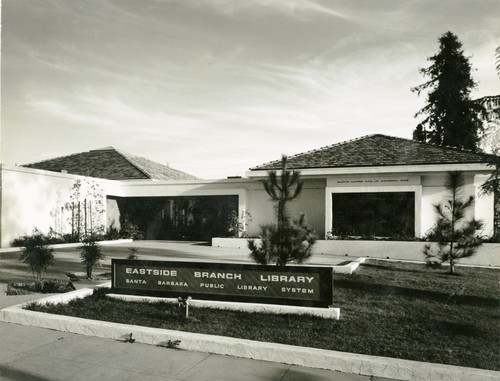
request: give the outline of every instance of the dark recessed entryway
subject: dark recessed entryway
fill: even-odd
[[[118,212],[115,220],[119,219],[121,228],[131,225],[142,233],[143,239],[158,240],[194,240],[209,241],[213,237],[231,237],[237,235],[238,213],[238,195],[225,195],[223,196],[190,196],[168,197],[108,197],[108,210],[113,209],[109,206],[114,203],[114,209]]]

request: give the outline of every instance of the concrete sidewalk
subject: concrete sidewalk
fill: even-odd
[[[281,362],[299,363],[295,361],[272,362],[200,352],[197,345],[192,351],[169,349],[149,344],[135,343],[128,343],[118,340],[88,336],[4,322],[0,322],[0,380],[152,380],[236,380],[251,380],[310,381],[321,380],[344,381],[393,380],[388,378],[366,376],[285,364]],[[193,243],[140,242],[135,244],[145,251],[140,254],[141,259],[149,259],[148,257],[197,260],[215,260],[223,262],[243,262],[248,261],[245,251],[237,252],[233,249],[215,248]],[[41,294],[5,296],[6,283],[0,283],[0,309],[49,296]],[[315,264],[322,265],[338,264],[343,259],[326,255],[319,258]],[[450,366],[422,363],[418,366],[447,368],[439,374],[439,380],[452,380],[446,371]],[[365,370],[364,374],[377,374],[390,377],[400,377],[394,373],[374,372]],[[112,246],[126,253],[127,248],[133,246],[129,242]],[[274,348],[260,359],[269,360],[278,352]],[[99,324],[99,329],[107,334],[101,336],[114,337],[109,334],[109,328]],[[152,252],[148,254],[148,249],[165,248],[167,243],[168,249],[160,253]],[[77,288],[96,285],[76,282]],[[71,256],[71,253],[63,252],[61,256]],[[317,356],[306,349],[308,356]],[[196,338],[195,345],[200,342]],[[383,366],[387,367],[387,363],[383,362]],[[81,333],[88,334],[88,330]]]
[[[348,374],[332,371],[294,366],[278,363],[204,353],[171,349],[138,343],[129,343],[113,340],[9,323],[0,322],[0,381],[41,381],[64,380],[79,381],[99,380],[192,381],[276,381],[382,381],[391,379]],[[43,294],[7,296],[5,292],[6,284],[0,284],[0,309],[48,296]]]
[[[7,323],[0,323],[0,380],[20,380],[24,381],[65,380],[77,381],[100,380],[168,380],[201,381],[224,380],[233,381],[237,380],[246,381],[266,380],[273,381],[313,381],[317,380],[352,381],[387,380],[343,373],[233,357],[163,348],[144,344],[123,342]]]

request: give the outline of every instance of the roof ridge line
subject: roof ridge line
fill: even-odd
[[[407,158],[408,162],[423,164],[438,163],[465,162],[484,163],[492,157],[500,157],[488,153],[467,148],[457,147],[424,142],[405,137],[387,135],[378,133],[379,134],[369,134],[300,153],[289,156],[291,168],[296,168],[323,167],[328,165],[339,166],[347,166],[351,163],[358,163],[363,166],[372,164],[366,164],[367,160],[372,160],[372,163],[379,163],[379,165],[388,165],[393,162],[397,165],[403,164],[396,153],[387,152],[383,154],[369,153],[378,147],[391,147],[395,150],[403,150],[412,156]],[[275,160],[250,168],[250,171],[278,170],[279,160]],[[329,155],[333,152],[339,153],[342,158],[332,159]],[[359,157],[355,159],[342,155],[345,146],[350,156]],[[359,153],[351,150],[358,147],[363,151]]]
[[[112,147],[115,151],[134,167],[146,176],[151,180],[153,179],[153,176],[147,171],[135,163],[131,161],[127,155],[144,159],[146,159],[138,156],[116,148]]]
[[[113,149],[128,161],[129,163],[151,179],[154,180],[156,179],[154,175],[138,163],[130,161],[129,157],[140,159],[158,166],[167,168],[170,171],[179,174],[186,175],[190,176],[194,178],[199,178],[191,174],[172,167],[150,159],[142,156],[136,155],[125,150],[117,149],[113,147]]]

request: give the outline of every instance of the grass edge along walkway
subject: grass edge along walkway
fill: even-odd
[[[102,290],[85,299],[72,301],[68,305],[30,306],[30,308],[39,311],[121,323],[271,342],[323,349],[477,368],[500,370],[498,353],[499,335],[499,306],[496,294],[500,270],[494,269],[460,268],[460,275],[450,276],[445,273],[445,269],[434,270],[418,264],[392,263],[370,260],[359,268],[356,274],[335,276],[334,296],[335,306],[341,308],[341,318],[338,322],[307,316],[249,313],[201,308],[190,308],[190,319],[185,320],[177,307],[164,303],[145,304],[112,300],[103,296],[107,292]]]

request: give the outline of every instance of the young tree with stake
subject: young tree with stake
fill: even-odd
[[[80,254],[81,260],[84,265],[85,265],[87,278],[92,279],[94,267],[98,265],[105,257],[101,251],[101,246],[98,244],[93,236],[83,239],[82,245],[78,248],[82,250]]]
[[[429,235],[429,240],[437,243],[437,249],[428,244],[424,245],[424,253],[427,263],[432,264],[440,264],[445,262],[449,262],[449,273],[454,275],[456,262],[460,259],[474,255],[482,244],[482,239],[475,233],[483,228],[483,222],[474,219],[466,220],[465,218],[466,210],[474,204],[474,196],[470,196],[463,201],[461,194],[462,188],[465,184],[463,172],[454,171],[447,174],[445,185],[450,194],[450,198],[438,204],[434,205],[438,218],[435,226]]]
[[[268,172],[268,178],[263,181],[264,188],[275,205],[277,224],[262,225],[260,234],[262,241],[259,247],[254,240],[248,240],[248,246],[251,251],[251,258],[256,262],[260,264],[266,264],[275,262],[279,266],[284,266],[290,261],[295,261],[298,263],[302,263],[312,255],[312,248],[317,238],[315,232],[306,226],[305,215],[302,213],[298,221],[291,221],[289,214],[287,204],[299,196],[303,188],[303,182],[300,178],[300,171],[295,170],[291,171],[287,169],[287,157],[283,154],[281,162],[281,173],[279,174],[274,170]]]

